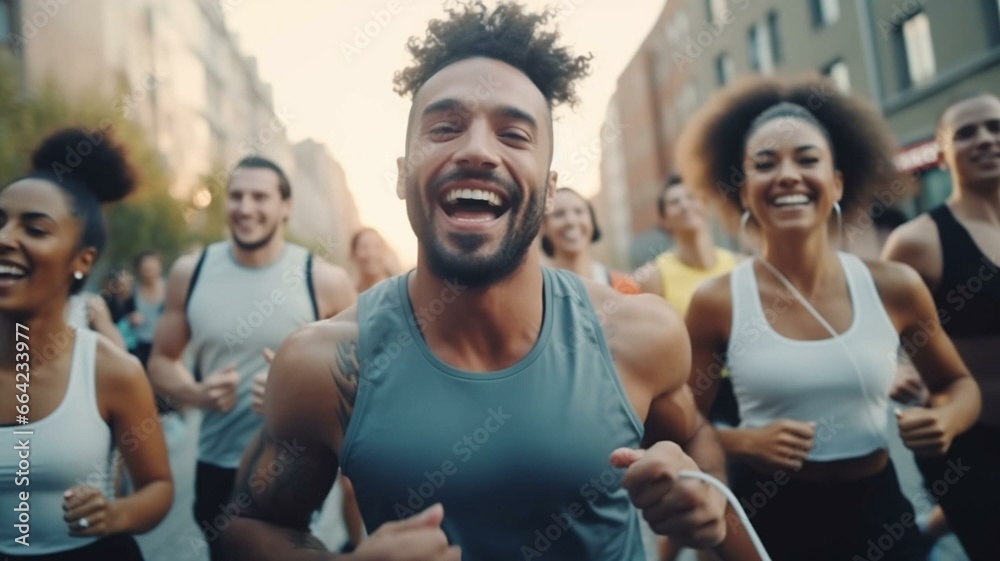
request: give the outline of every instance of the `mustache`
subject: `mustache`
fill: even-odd
[[[478,170],[457,168],[432,179],[428,184],[427,191],[433,202],[439,200],[440,194],[446,185],[453,182],[468,180],[474,180],[489,183],[501,189],[505,194],[512,207],[517,207],[523,197],[521,190],[514,182],[501,176],[493,170]]]

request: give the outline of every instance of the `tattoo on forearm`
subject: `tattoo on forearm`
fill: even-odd
[[[304,549],[309,550],[328,551],[324,544],[317,538],[311,534],[293,530],[288,533],[289,542],[293,545],[293,549],[298,550]]]
[[[241,504],[249,497],[250,505],[244,509],[243,515],[278,524],[290,528],[307,530],[312,513],[321,506],[326,494],[318,492],[325,484],[328,489],[336,472],[330,465],[325,465],[323,460],[312,455],[312,451],[300,446],[297,440],[277,442],[265,431],[257,438],[249,455],[245,473],[239,472],[235,498]]]
[[[358,389],[358,384],[360,373],[360,368],[357,356],[357,341],[342,341],[337,344],[336,355],[336,368],[331,370],[332,377],[337,387],[339,400],[337,412],[341,429],[346,432],[348,424],[352,414]]]

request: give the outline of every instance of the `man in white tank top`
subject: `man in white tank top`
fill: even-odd
[[[240,454],[260,425],[270,352],[300,325],[333,315],[354,303],[356,294],[347,272],[320,259],[314,260],[305,248],[284,242],[285,226],[291,210],[291,189],[285,173],[271,161],[255,156],[242,160],[231,175],[226,189],[227,221],[232,240],[211,245],[200,255],[181,257],[174,265],[168,279],[164,312],[157,327],[148,367],[155,391],[179,406],[195,406],[203,411],[194,507],[196,522],[208,542],[213,561],[219,559],[217,535],[239,511],[239,502],[230,500]],[[194,374],[181,362],[188,343],[194,360]]]

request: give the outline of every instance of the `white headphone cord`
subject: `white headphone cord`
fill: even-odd
[[[711,475],[695,470],[681,470],[678,475],[683,478],[698,479],[711,485],[721,492],[735,511],[747,533],[761,561],[772,561],[737,498],[727,486]]]

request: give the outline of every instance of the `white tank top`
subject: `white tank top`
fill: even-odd
[[[111,430],[100,414],[96,400],[95,365],[97,334],[85,329],[77,329],[66,393],[57,408],[46,417],[26,425],[0,426],[0,553],[12,555],[41,555],[76,549],[94,542],[96,538],[70,537],[68,524],[63,519],[63,493],[72,486],[82,484],[99,488],[109,498]],[[28,492],[28,548],[14,540],[23,535],[15,525],[20,524],[23,513],[15,510],[19,505],[21,492]],[[27,452],[28,470],[21,470],[18,465],[21,452]],[[32,353],[41,352],[42,342],[29,347]],[[33,434],[14,434],[27,431]],[[19,476],[17,471],[28,472]]]
[[[741,418],[741,427],[761,427],[779,419],[815,422],[814,447],[807,457],[811,461],[829,461],[863,456],[886,446],[886,436],[889,424],[888,396],[896,369],[899,336],[883,305],[867,266],[854,255],[838,252],[850,293],[853,317],[850,327],[836,338],[817,340],[792,340],[774,331],[766,320],[753,267],[754,260],[746,260],[733,269],[731,276],[732,326],[726,358]],[[768,304],[768,315],[780,313],[782,303]],[[847,356],[852,353],[861,377]],[[796,297],[788,293],[789,302]]]

